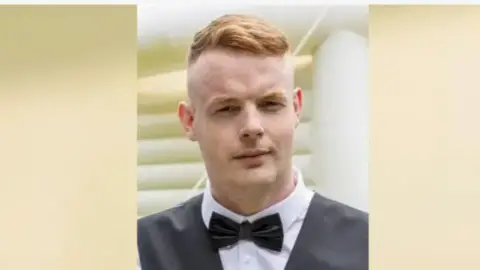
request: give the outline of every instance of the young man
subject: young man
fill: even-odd
[[[294,67],[288,42],[280,30],[256,17],[241,15],[225,15],[213,21],[195,35],[188,56],[188,101],[179,105],[178,116],[189,140],[198,142],[208,175],[208,184],[205,192],[171,209],[138,220],[138,246],[142,270],[282,270],[368,270],[368,218],[367,214],[326,198],[306,188],[301,174],[292,164],[294,133],[299,121],[302,105],[302,90],[294,87]]]

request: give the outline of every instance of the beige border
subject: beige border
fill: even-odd
[[[480,142],[480,6],[375,6],[370,8],[370,56],[371,152],[370,180],[371,190],[371,269],[406,270],[480,269]]]
[[[136,6],[0,6],[0,229],[0,270],[131,270],[136,268],[136,85],[137,80],[136,45]]]

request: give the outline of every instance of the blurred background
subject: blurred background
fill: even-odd
[[[205,172],[198,146],[185,138],[176,115],[177,103],[186,97],[185,69],[187,49],[195,32],[217,17],[229,13],[254,14],[272,22],[285,31],[296,53],[296,85],[304,90],[304,113],[296,135],[295,144],[294,163],[303,172],[307,186],[327,196],[368,212],[368,28],[368,6],[341,6],[231,5],[173,7],[157,4],[138,4],[138,73],[139,77],[138,104],[138,217],[161,211],[186,199],[191,195],[202,191],[204,184],[197,189],[193,188]]]

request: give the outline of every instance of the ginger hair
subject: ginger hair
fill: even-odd
[[[193,64],[204,52],[215,49],[222,49],[234,52],[268,57],[273,56],[283,56],[290,52],[290,46],[284,33],[278,28],[266,21],[257,17],[249,15],[233,14],[228,14],[215,19],[195,34],[187,56],[189,65]]]

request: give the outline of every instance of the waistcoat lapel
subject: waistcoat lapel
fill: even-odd
[[[186,202],[181,206],[169,211],[144,219],[139,223],[138,238],[138,245],[142,270],[192,270],[203,269],[208,270],[222,270],[223,268],[219,254],[215,251],[211,244],[208,231],[202,219],[201,212],[201,204],[203,196],[199,195]]]
[[[182,243],[186,248],[186,252],[179,257],[184,261],[186,266],[183,270],[205,269],[218,270],[222,270],[223,268],[219,254],[213,247],[210,241],[210,236],[201,216],[201,200],[199,200],[192,212],[192,216],[191,220],[192,224],[182,237],[186,241]]]
[[[318,259],[315,255],[318,250],[322,248],[321,238],[317,237],[317,235],[322,235],[326,231],[324,222],[321,220],[322,214],[321,206],[318,195],[315,194],[308,209],[305,219],[291,254],[284,270],[311,270],[315,269],[320,270],[324,270],[331,269],[324,266],[320,267]]]
[[[286,266],[284,270],[368,270],[368,225],[361,215],[359,217],[356,211],[325,198],[320,195],[315,193],[308,210],[303,225]],[[351,211],[354,216],[349,216]]]

